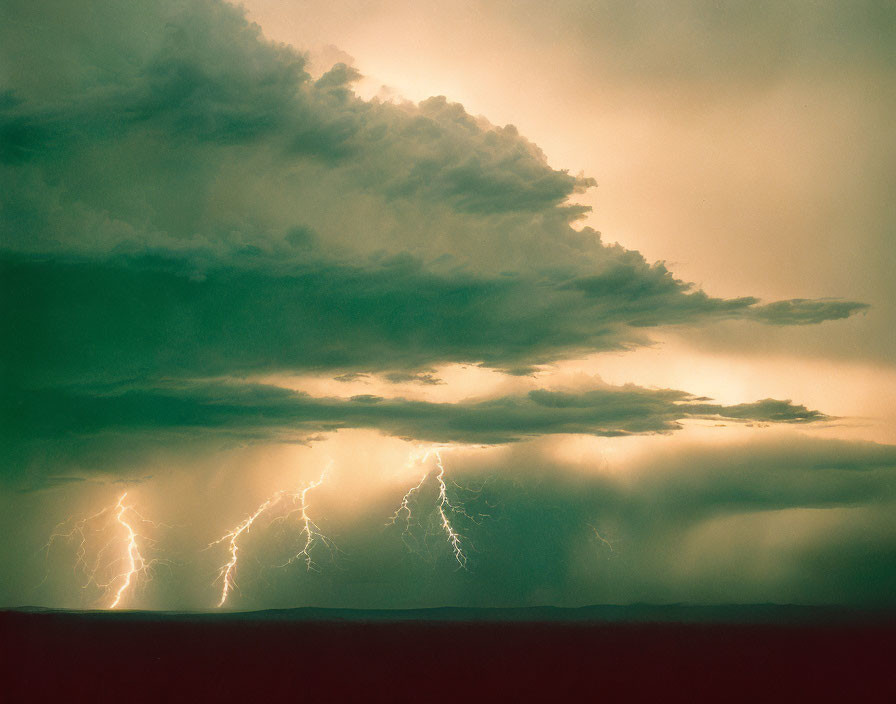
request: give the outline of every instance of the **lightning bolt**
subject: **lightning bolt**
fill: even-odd
[[[235,576],[238,560],[239,547],[238,542],[241,535],[246,532],[261,515],[280,502],[284,493],[281,490],[266,500],[249,516],[223,536],[209,544],[206,549],[222,543],[226,541],[229,547],[229,560],[219,569],[218,576],[215,582],[222,581],[222,588],[217,607],[223,607],[231,591],[238,587],[235,581]]]
[[[463,511],[451,503],[447,494],[447,488],[444,479],[445,470],[440,452],[435,450],[436,461],[439,471],[436,477],[439,487],[439,499],[438,510],[441,520],[441,525],[453,550],[455,558],[461,568],[466,568],[467,558],[461,543],[461,537],[453,527],[446,512],[446,508],[454,512]]]
[[[597,528],[593,524],[589,523],[587,525],[590,527],[594,535],[597,540],[605,545],[611,552],[615,552],[612,543],[601,535]]]
[[[144,517],[131,505],[124,503],[128,495],[125,491],[114,505],[107,506],[95,514],[76,520],[70,518],[57,525],[45,546],[47,557],[54,543],[61,540],[79,539],[73,568],[76,575],[80,574],[83,580],[82,589],[87,589],[91,584],[102,591],[102,598],[109,598],[109,610],[120,606],[132,586],[142,577],[149,582],[152,578],[151,567],[164,561],[145,558],[140,547],[140,541],[153,546],[155,541],[138,533],[134,526],[140,523],[148,523],[156,527],[163,525],[150,521]],[[106,536],[105,541],[89,560],[94,535]],[[120,544],[124,556],[107,558],[107,554]],[[60,531],[74,520],[71,529],[67,532]]]
[[[126,513],[128,509],[123,503],[128,493],[124,493],[120,498],[117,504],[116,520],[125,530],[127,534],[127,568],[123,576],[122,584],[116,592],[115,597],[109,607],[113,609],[119,605],[133,578],[136,574],[144,572],[147,568],[147,562],[140,552],[137,542],[137,535],[133,527],[126,519]]]
[[[240,539],[262,515],[279,507],[286,497],[298,504],[297,508],[275,517],[271,523],[281,523],[298,514],[298,519],[301,525],[300,538],[304,538],[302,549],[288,560],[277,567],[285,567],[299,560],[304,561],[308,570],[319,571],[313,557],[314,547],[321,542],[333,553],[339,550],[335,543],[325,534],[310,515],[308,495],[325,481],[333,464],[331,459],[327,466],[316,480],[311,481],[301,490],[289,494],[284,490],[278,491],[258,506],[254,512],[220,538],[208,544],[207,549],[225,542],[229,549],[229,559],[219,570],[215,583],[220,581],[222,586],[217,607],[223,607],[232,591],[238,588],[235,577],[239,560]]]
[[[332,556],[339,549],[331,539],[325,535],[317,524],[311,517],[308,511],[309,507],[308,498],[309,493],[320,486],[326,479],[333,464],[332,459],[317,480],[309,482],[302,491],[293,495],[294,500],[298,501],[300,507],[289,515],[299,512],[299,519],[302,525],[300,536],[304,536],[305,540],[303,549],[280,566],[285,567],[300,559],[305,561],[307,570],[319,571],[312,557],[313,548],[318,541],[324,544],[330,551]]]
[[[440,450],[436,448],[425,451],[421,454],[419,450],[411,453],[407,466],[412,466],[416,459],[425,464],[431,455],[435,455],[437,471],[434,476],[438,487],[437,509],[439,527],[451,549],[459,568],[466,569],[468,559],[463,543],[463,537],[457,530],[451,520],[451,514],[459,514],[475,522],[474,518],[467,513],[462,504],[450,500],[445,479],[445,469]],[[403,539],[407,545],[407,538],[411,535],[410,528],[412,517],[411,505],[414,500],[414,493],[420,493],[427,481],[434,473],[430,470],[426,470],[419,482],[405,493],[398,507],[387,522],[387,525],[396,525],[404,515]]]
[[[396,525],[402,514],[405,513],[405,528],[402,535],[408,535],[412,516],[411,501],[415,492],[419,492],[429,476],[430,472],[427,468],[424,472],[418,484],[410,488],[404,495],[398,507],[387,522],[387,525]],[[424,461],[428,457],[428,453],[422,453],[419,450],[411,453],[405,466],[409,468],[417,461]]]

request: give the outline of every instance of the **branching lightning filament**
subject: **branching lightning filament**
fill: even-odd
[[[78,540],[74,571],[82,580],[81,588],[86,590],[92,586],[101,592],[100,601],[107,601],[106,608],[115,609],[122,605],[139,582],[152,580],[152,567],[162,561],[145,557],[140,544],[150,548],[156,543],[153,539],[141,534],[136,526],[148,524],[154,527],[161,525],[148,520],[131,505],[125,502],[127,495],[125,491],[114,505],[107,506],[93,515],[78,519],[71,518],[57,525],[45,546],[47,554],[57,541]],[[63,531],[67,525],[72,525],[68,531]],[[98,548],[94,545],[97,541],[101,542]]]
[[[409,467],[417,460],[425,464],[432,454],[435,458],[437,472],[426,470],[418,483],[405,493],[398,507],[387,522],[388,525],[397,525],[400,520],[404,524],[403,537],[407,545],[411,535],[413,512],[412,508],[430,477],[434,474],[438,489],[436,508],[439,531],[444,534],[445,538],[452,550],[454,558],[460,568],[466,569],[468,560],[462,537],[452,522],[452,514],[459,514],[474,522],[478,521],[468,514],[461,503],[450,499],[445,478],[445,467],[439,449],[432,449],[420,454],[419,451],[411,454],[408,464]]]
[[[228,544],[229,560],[219,568],[216,582],[221,581],[221,589],[217,606],[223,608],[234,589],[239,590],[236,579],[240,550],[240,540],[264,514],[279,511],[280,515],[276,516],[271,523],[283,523],[297,515],[301,528],[298,536],[302,542],[301,550],[277,567],[284,567],[300,560],[304,562],[308,570],[320,571],[313,557],[314,548],[320,543],[327,547],[332,554],[338,551],[338,547],[321,529],[313,519],[310,512],[309,494],[325,481],[332,466],[331,461],[318,478],[310,482],[302,490],[290,493],[281,490],[271,496],[256,508],[254,512],[220,538],[209,544],[206,549],[224,543]],[[297,507],[282,513],[283,506],[291,503]]]
[[[220,568],[216,582],[220,580],[222,584],[220,596],[217,606],[222,607],[233,589],[238,588],[235,579],[235,574],[237,566],[239,549],[238,540],[243,533],[247,532],[254,522],[264,513],[279,503],[283,495],[282,491],[275,494],[264,502],[249,516],[234,528],[217,540],[209,544],[208,548],[226,542],[228,544],[230,557],[228,561]]]
[[[446,509],[457,512],[462,512],[463,508],[452,505],[447,494],[447,488],[444,479],[445,470],[440,453],[435,451],[436,460],[439,471],[436,478],[439,486],[439,499],[438,510],[441,520],[441,525],[453,550],[455,558],[461,568],[466,568],[467,558],[461,544],[461,538],[450,522]]]
[[[331,461],[321,474],[318,479],[311,482],[301,491],[293,495],[293,499],[299,503],[299,507],[288,515],[298,513],[301,525],[300,538],[304,537],[304,544],[301,550],[280,566],[284,567],[298,560],[304,560],[307,570],[319,571],[316,563],[313,559],[312,552],[317,543],[321,543],[329,549],[331,555],[338,551],[338,548],[332,540],[324,534],[318,525],[311,517],[309,511],[308,494],[321,485],[326,479],[332,465]]]
[[[430,474],[428,469],[423,473],[419,482],[405,493],[398,507],[387,523],[389,525],[396,525],[404,513],[405,535],[409,532],[412,516],[411,501],[412,503],[414,493],[420,491]],[[411,452],[406,466],[410,468],[416,462],[424,462],[429,454],[417,452]]]

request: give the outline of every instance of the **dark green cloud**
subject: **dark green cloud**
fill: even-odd
[[[346,399],[313,397],[303,393],[270,386],[209,384],[183,387],[82,392],[75,390],[30,391],[6,396],[4,431],[11,437],[96,433],[106,429],[143,430],[194,428],[280,432],[292,430],[317,432],[342,428],[378,428],[394,435],[436,442],[503,443],[546,434],[575,433],[608,436],[676,431],[680,419],[716,417],[757,422],[808,423],[827,419],[823,414],[789,402],[768,399],[754,403],[731,406],[698,402],[684,392],[672,390],[651,390],[629,385],[572,393],[544,390],[486,400],[440,403],[362,395]]]
[[[752,312],[753,318],[762,322],[777,325],[803,325],[816,324],[826,320],[847,318],[854,313],[868,308],[867,305],[855,302],[843,301],[794,299],[783,301],[779,301],[754,308]]]
[[[763,307],[752,297],[718,300],[675,278],[662,264],[649,265],[639,253],[603,244],[597,232],[570,227],[583,210],[567,200],[594,182],[549,167],[540,150],[510,127],[496,128],[440,97],[416,105],[361,101],[348,89],[357,74],[341,63],[315,82],[309,79],[302,54],[265,41],[234,7],[210,0],[193,2],[92,3],[90,11],[35,2],[7,2],[0,37],[4,64],[16,69],[0,73],[0,168],[4,319],[3,365],[17,384],[309,369],[414,371],[445,361],[477,362],[520,372],[539,362],[638,343],[637,328],[736,317],[792,326],[846,317],[864,306],[843,301],[785,301]]]
[[[436,443],[503,444],[545,435],[582,434],[611,437],[635,434],[671,432],[680,428],[680,421],[689,418],[716,418],[767,423],[809,423],[827,419],[823,414],[788,401],[767,400],[727,407],[697,399],[682,391],[607,386],[575,393],[543,389],[494,399],[441,403],[362,395],[348,399],[311,397],[307,394],[270,386],[215,383],[168,384],[149,388],[138,386],[7,391],[3,406],[3,432],[8,482],[38,486],[48,481],[47,476],[64,476],[63,467],[71,471],[83,470],[85,456],[102,452],[105,446],[117,451],[131,437],[137,445],[165,444],[173,437],[189,437],[197,443],[302,441],[317,434],[348,428],[372,428],[393,436]],[[40,461],[40,448],[53,448],[51,461]]]
[[[243,267],[199,268],[161,259],[121,257],[105,262],[0,258],[4,305],[0,318],[7,333],[2,352],[8,378],[22,384],[66,383],[71,379],[104,381],[286,370],[414,369],[438,362],[470,362],[511,369],[594,350],[618,348],[633,335],[626,330],[706,318],[751,317],[767,313],[749,298],[720,300],[689,290],[660,267],[608,261],[604,276],[484,277],[461,273],[432,273],[410,257],[389,258],[362,268],[319,262],[290,266],[248,265],[261,255],[247,249]],[[786,315],[798,319],[799,311],[788,307]],[[831,315],[839,315],[840,304],[831,304]]]

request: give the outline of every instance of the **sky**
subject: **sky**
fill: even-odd
[[[368,608],[754,602],[891,606],[896,589],[896,299],[893,188],[896,142],[889,118],[896,104],[896,10],[887,2],[580,2],[344,2],[248,0],[240,7],[217,0],[58,3],[9,0],[0,7],[0,251],[3,330],[0,466],[0,605],[106,609],[256,609],[307,606]]]

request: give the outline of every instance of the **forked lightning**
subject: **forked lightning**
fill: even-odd
[[[74,569],[83,579],[82,589],[87,589],[92,585],[101,591],[101,600],[108,600],[107,608],[116,609],[128,599],[130,591],[141,581],[150,581],[152,577],[151,568],[162,561],[145,557],[140,545],[152,546],[156,541],[139,533],[135,525],[146,524],[156,527],[160,525],[145,518],[130,504],[125,503],[127,496],[127,491],[115,503],[90,516],[76,520],[71,518],[58,525],[45,546],[47,554],[57,541],[78,539]],[[99,547],[93,547],[97,540],[103,541]],[[62,532],[69,523],[73,526],[66,532]]]

